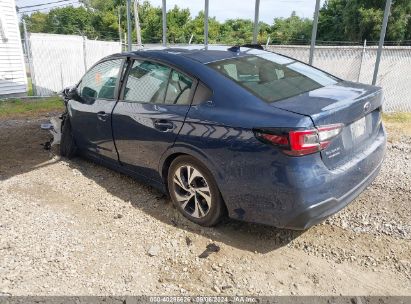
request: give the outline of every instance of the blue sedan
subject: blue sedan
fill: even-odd
[[[63,91],[67,110],[62,116],[61,154],[69,158],[78,154],[146,182],[170,195],[175,206],[187,219],[204,226],[216,225],[225,215],[235,219],[266,224],[289,229],[306,229],[345,207],[371,183],[378,173],[385,155],[386,135],[381,121],[382,101],[382,90],[378,87],[345,81],[291,58],[255,48],[235,47],[217,47],[201,48],[190,47],[147,50],[112,55],[101,60],[86,73],[75,87]]]

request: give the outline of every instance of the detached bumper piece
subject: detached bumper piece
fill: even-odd
[[[45,144],[45,149],[47,145],[48,147],[49,148],[55,145],[60,144],[61,138],[61,127],[62,121],[60,117],[55,117],[51,118],[49,123],[45,123],[41,124],[41,129],[50,131],[53,137],[51,141]]]

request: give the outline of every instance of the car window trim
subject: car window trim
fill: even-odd
[[[163,100],[163,104],[165,104],[165,102],[167,95],[167,91],[168,93],[171,78],[172,76],[173,70],[170,66],[170,70],[167,81],[166,90],[164,94]]]
[[[148,104],[168,106],[191,106],[193,101],[194,95],[199,81],[197,77],[193,76],[177,67],[164,61],[153,58],[147,57],[137,56],[128,56],[127,58],[129,62],[125,74],[124,80],[121,85],[121,88],[119,94],[118,102],[136,103],[143,104]],[[167,81],[167,91],[170,79],[170,76],[173,70],[184,75],[192,80],[192,85],[190,89],[190,94],[188,98],[189,103],[185,104],[175,104],[155,103],[140,101],[135,101],[125,100],[124,97],[125,85],[127,82],[130,71],[133,65],[134,61],[147,61],[160,64],[170,68],[170,73],[169,78]]]
[[[117,98],[114,100],[118,101],[120,97],[121,91],[121,89],[126,78],[129,64],[130,64],[130,60],[129,57],[122,56],[123,61],[120,70],[120,77],[118,77],[118,80],[116,84],[115,97]]]

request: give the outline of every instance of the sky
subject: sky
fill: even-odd
[[[292,11],[296,11],[298,16],[303,17],[312,18],[313,16],[315,5],[315,0],[260,0],[260,20],[272,24],[273,18],[278,17],[287,17],[291,15]],[[254,18],[254,10],[255,0],[209,0],[209,16],[211,17],[215,16],[219,21],[223,21],[227,19],[241,18],[252,19]],[[193,17],[201,10],[204,10],[204,0],[167,0],[167,8],[170,9],[176,5],[182,8],[189,8]],[[35,5],[50,2],[54,2],[57,0],[16,0],[16,6],[22,6]],[[24,9],[27,10],[43,9],[53,6],[64,4],[64,2],[45,6]],[[162,6],[162,0],[149,0],[153,6]],[[321,0],[321,5],[324,1],[326,0]],[[48,10],[42,10],[42,12],[46,12]]]

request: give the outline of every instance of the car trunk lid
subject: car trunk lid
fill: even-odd
[[[309,116],[317,128],[323,126],[343,123],[344,126],[340,134],[332,140],[331,144],[321,152],[322,159],[328,168],[333,169],[345,163],[362,150],[364,150],[377,134],[380,126],[381,116],[380,112],[382,104],[382,91],[379,87],[344,81],[308,92],[283,100],[272,103],[272,106],[285,110],[304,115]]]

